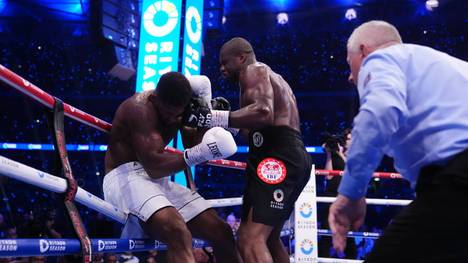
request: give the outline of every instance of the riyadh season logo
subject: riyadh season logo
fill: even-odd
[[[300,245],[300,249],[302,253],[306,255],[310,255],[313,251],[313,245],[312,241],[308,239],[305,239],[301,241]]]
[[[18,247],[17,245],[17,241],[16,240],[6,239],[2,239],[4,240],[0,240],[0,251],[17,251]]]
[[[61,251],[65,251],[66,249],[66,241],[60,240],[50,240],[40,239],[39,241],[40,253],[53,252]]]
[[[259,147],[261,147],[263,143],[264,139],[263,140],[263,135],[259,132],[255,132],[252,137],[254,146]]]
[[[144,12],[143,17],[143,25],[147,33],[155,37],[163,37],[169,34],[174,30],[177,25],[179,16],[179,12],[176,7],[172,2],[168,1],[161,0],[157,1],[150,5],[148,7]],[[163,25],[157,24],[155,20],[166,20]]]
[[[201,16],[197,8],[191,6],[187,8],[186,17],[186,24],[187,34],[189,38],[192,43],[197,43],[200,41],[202,32],[202,21]],[[194,23],[191,22],[194,21]]]
[[[117,241],[115,240],[98,240],[98,251],[109,250],[113,250],[117,248]]]
[[[303,218],[307,218],[311,217],[312,213],[312,205],[310,203],[306,202],[303,202],[299,208],[299,212],[300,214]]]
[[[129,239],[129,250],[138,249],[143,249],[145,244],[143,240],[135,240]]]
[[[284,192],[280,189],[276,189],[273,193],[273,197],[276,202],[282,202],[284,198]]]

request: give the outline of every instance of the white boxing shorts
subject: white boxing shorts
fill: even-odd
[[[193,218],[211,207],[208,201],[207,201],[197,193],[174,182],[170,181],[168,177],[157,179],[150,178],[142,166],[137,162],[129,162],[121,165],[114,169],[105,176],[103,184],[104,199],[121,210],[135,216],[145,223],[155,212],[166,207],[175,207],[187,223]],[[126,227],[139,228],[138,220],[130,215]],[[124,237],[129,235],[134,238],[142,237],[141,233],[135,233],[142,231],[140,227],[139,231],[131,230],[134,234],[122,235]]]

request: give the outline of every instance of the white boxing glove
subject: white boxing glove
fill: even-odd
[[[231,133],[220,127],[215,127],[208,130],[204,135],[201,143],[191,148],[184,151],[184,160],[188,166],[193,166],[210,160],[223,159],[228,157],[232,155],[237,152],[237,146]]]
[[[206,104],[211,110],[211,100],[212,98],[211,83],[208,77],[204,75],[196,75],[192,76],[186,76],[189,81],[192,89],[193,95],[195,97],[202,98]]]

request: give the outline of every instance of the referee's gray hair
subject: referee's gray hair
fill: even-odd
[[[391,24],[387,22],[379,20],[373,20],[362,24],[353,31],[348,40],[347,45],[348,50],[353,51],[358,51],[360,45],[363,44],[373,47],[378,47],[384,44],[391,42],[395,42],[402,43],[401,37],[397,29]]]

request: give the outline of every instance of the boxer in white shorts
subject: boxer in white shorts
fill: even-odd
[[[105,176],[103,186],[105,200],[131,215],[128,220],[122,233],[121,238],[146,238],[148,236],[140,226],[139,220],[145,222],[150,218],[152,214],[166,207],[174,207],[183,218],[186,223],[198,215],[211,207],[209,203],[196,192],[191,191],[191,190],[171,181],[166,177],[155,179],[150,178],[140,163],[136,162],[129,162],[121,165],[114,169]]]
[[[215,256],[219,262],[239,262],[239,257],[231,230],[228,224],[224,222],[200,195],[168,180],[168,176],[186,168],[209,160],[226,158],[235,153],[237,148],[232,135],[224,129],[217,127],[207,130],[200,141],[198,131],[182,126],[181,120],[186,108],[190,106],[193,94],[203,99],[207,93],[212,94],[207,77],[194,77],[190,83],[181,73],[172,72],[162,75],[155,90],[136,94],[124,101],[118,108],[113,120],[111,134],[105,159],[106,173],[103,185],[104,196],[107,201],[130,214],[123,235],[128,238],[133,238],[145,236],[165,242],[168,246],[167,258],[168,262],[195,262],[192,250],[192,236],[209,242],[213,247]],[[201,143],[185,150],[183,155],[165,153],[164,148],[175,136],[178,130],[182,131],[184,145]]]

